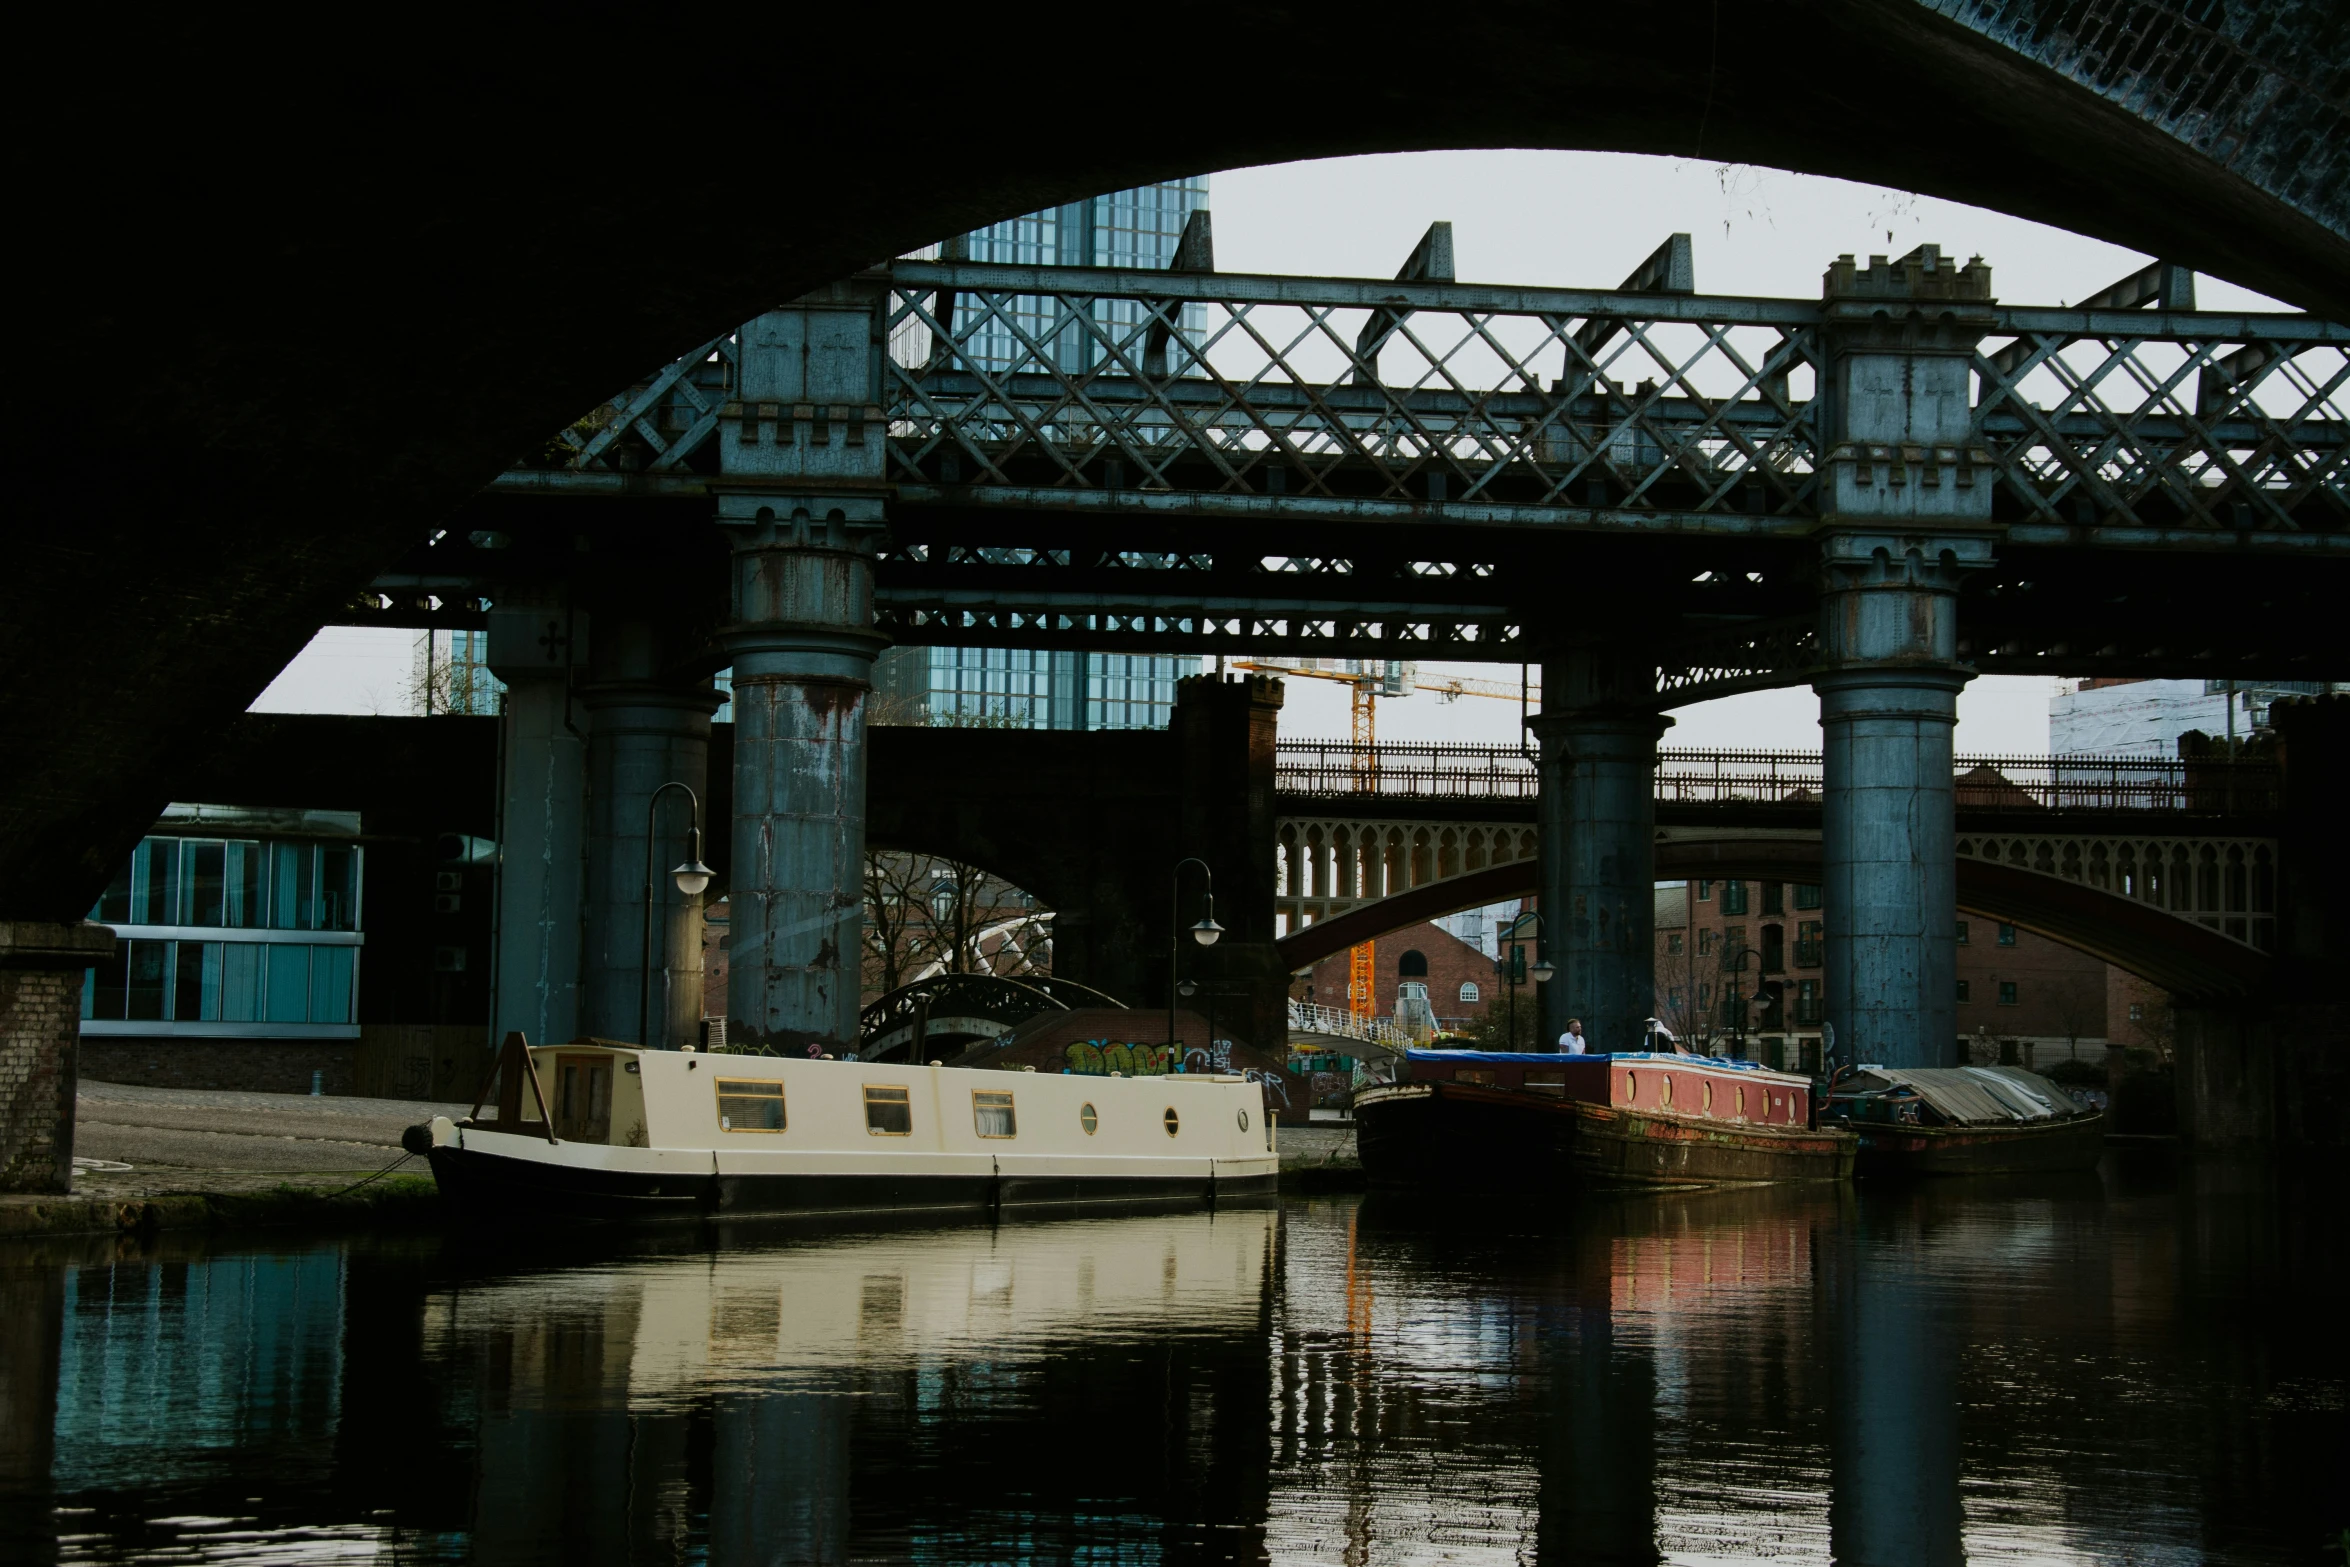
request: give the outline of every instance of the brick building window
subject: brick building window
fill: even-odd
[[[1698,955],[1703,956],[1712,956],[1718,948],[1720,933],[1710,929],[1704,929],[1699,932]]]
[[[1820,982],[1816,980],[1803,980],[1798,982],[1797,1006],[1795,1021],[1798,1026],[1816,1026],[1822,1021],[1823,1013],[1820,991]]]
[[[1815,910],[1822,907],[1822,894],[1819,884],[1794,884],[1794,905],[1797,910]]]
[[[1472,981],[1462,982],[1459,988],[1458,999],[1465,1003],[1477,1003],[1481,998],[1480,986]]]
[[[2012,1006],[2019,1004],[2019,988],[2017,982],[1999,982],[1999,1005]]]
[[[2128,1007],[2128,1019],[2133,1022],[2143,1022],[2143,1003],[2132,1002]]]
[[[1961,978],[1956,981],[1956,1000],[1961,1003],[1970,1002],[1970,983],[1967,979]]]
[[[1748,911],[1747,883],[1742,880],[1728,880],[1723,885],[1723,910],[1726,915],[1745,915]]]
[[[1957,945],[1969,945],[1969,929],[1968,922],[1964,920],[1958,920],[1955,927],[1955,940]]]
[[[1666,937],[1668,955],[1681,955],[1684,951],[1684,937],[1682,932],[1669,932]]]
[[[1425,978],[1428,973],[1428,963],[1425,955],[1416,950],[1406,950],[1399,959],[1397,971],[1399,978]]]
[[[1796,966],[1807,968],[1820,966],[1823,961],[1823,923],[1819,921],[1804,921],[1799,924],[1797,933]]]
[[[1785,965],[1783,926],[1775,925],[1764,925],[1761,930],[1760,962],[1762,971],[1768,973],[1784,971]]]
[[[1700,880],[1695,883],[1696,889],[1696,896],[1698,901],[1712,901],[1714,883],[1710,880]]]
[[[1784,913],[1784,884],[1772,882],[1762,884],[1763,913],[1767,915]]]
[[[1997,928],[1997,945],[2011,947],[2017,944],[2016,928],[2013,924],[2000,923]]]

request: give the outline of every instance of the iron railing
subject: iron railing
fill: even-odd
[[[2224,815],[2271,815],[2279,808],[2281,779],[2273,764],[2127,757],[1957,757],[1954,778],[1960,811],[2148,811]],[[1276,746],[1276,788],[1293,796],[1450,800],[1534,800],[1540,792],[1537,768],[1529,753],[1505,746],[1411,742],[1381,744],[1368,750],[1346,741],[1284,740]],[[1660,749],[1655,796],[1660,804],[1816,808],[1822,796],[1822,756],[1816,751]]]

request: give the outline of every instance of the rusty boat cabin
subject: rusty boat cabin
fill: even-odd
[[[1812,1081],[1808,1077],[1775,1071],[1756,1063],[1664,1052],[1573,1055],[1415,1049],[1408,1051],[1397,1081],[1477,1084],[1563,1099],[1764,1126],[1805,1127],[1811,1124]]]
[[[1397,1081],[1359,1089],[1354,1097],[1359,1158],[1373,1186],[1435,1192],[1458,1188],[1535,1191],[1630,1189],[1846,1178],[1851,1174],[1855,1139],[1848,1131],[1814,1125],[1811,1080],[1754,1063],[1675,1053],[1554,1054],[1412,1049],[1400,1063]]]
[[[1836,1074],[1821,1112],[1823,1123],[1847,1127],[1858,1136],[1857,1170],[1865,1178],[2090,1170],[2103,1154],[2104,1113],[2079,1103],[2053,1081],[2019,1067],[1993,1066],[1900,1069],[1863,1064]]]

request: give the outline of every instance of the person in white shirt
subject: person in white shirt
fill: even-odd
[[[1561,1052],[1569,1054],[1585,1054],[1588,1048],[1580,1018],[1569,1018],[1565,1031],[1559,1036],[1558,1045]]]

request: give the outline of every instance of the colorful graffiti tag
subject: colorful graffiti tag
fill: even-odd
[[[1065,1047],[1067,1070],[1076,1075],[1108,1075],[1114,1073],[1129,1076],[1164,1075],[1174,1070],[1177,1059],[1177,1046],[1163,1044],[1159,1045],[1093,1040],[1072,1042]]]

